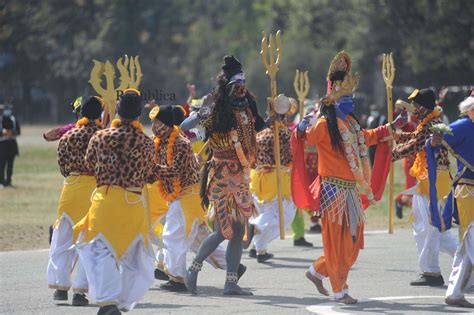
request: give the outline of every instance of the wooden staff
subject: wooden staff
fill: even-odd
[[[280,239],[285,240],[284,221],[284,216],[282,202],[282,189],[280,149],[279,135],[279,131],[276,117],[276,113],[272,105],[277,97],[276,80],[276,73],[278,72],[281,59],[281,54],[282,50],[281,45],[281,32],[279,29],[275,35],[276,43],[276,47],[271,33],[267,39],[264,31],[261,45],[261,58],[266,70],[266,74],[270,77],[271,83],[271,97],[267,99],[267,103],[269,106],[268,111],[269,115],[274,117],[273,121],[274,137],[274,149],[275,167],[277,178],[277,192],[279,215]],[[277,57],[275,61],[275,51]],[[266,59],[268,54],[268,60]]]
[[[293,84],[295,91],[296,95],[298,96],[299,104],[299,110],[300,122],[303,118],[304,114],[304,102],[309,91],[310,83],[309,85],[309,80],[308,71],[302,72],[300,72],[297,68],[296,73]]]
[[[383,58],[382,73],[383,77],[386,87],[387,101],[388,117],[388,121],[390,124],[393,120],[393,103],[392,96],[393,82],[395,75],[395,68],[392,53],[388,54],[383,54]],[[388,233],[393,235],[394,225],[394,199],[393,195],[394,177],[394,166],[393,162],[390,162],[389,181],[389,195],[388,199],[389,207],[389,222]],[[389,143],[389,147],[392,148],[393,144],[393,138]]]

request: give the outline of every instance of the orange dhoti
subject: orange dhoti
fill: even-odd
[[[322,229],[323,255],[316,260],[310,268],[311,274],[321,280],[324,278],[329,277],[333,292],[336,299],[342,298],[348,291],[347,279],[350,268],[354,265],[360,250],[364,245],[364,225],[359,193],[355,187],[355,183],[334,178],[323,178],[321,194]]]
[[[363,234],[364,228],[364,224],[359,224],[357,228],[357,233],[355,242],[353,241],[348,224],[344,218],[342,224],[332,221],[328,216],[324,216],[321,221],[322,225],[323,255],[313,263],[312,268],[316,273],[312,272],[313,275],[321,279],[329,276],[330,283],[336,299],[342,298],[348,291],[347,279],[349,271],[357,259],[360,250],[364,245],[364,238]]]

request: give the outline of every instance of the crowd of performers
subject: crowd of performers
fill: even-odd
[[[474,96],[470,95],[459,106],[460,116],[444,134],[434,127],[439,126],[441,111],[436,105],[434,92],[428,89],[416,90],[408,97],[418,124],[409,127],[406,112],[402,111],[393,122],[371,129],[362,129],[354,112],[353,90],[356,84],[349,55],[341,51],[332,61],[327,75],[328,93],[296,126],[291,126],[290,117],[297,107],[292,102],[287,114],[274,114],[265,121],[258,112],[255,98],[246,86],[242,64],[232,56],[226,56],[214,90],[200,100],[188,100],[186,106],[148,104],[152,135],[148,137],[138,119],[142,113],[143,102],[140,91],[127,88],[117,103],[117,116],[106,129],[102,125],[104,102],[99,96],[80,97],[72,105],[78,121],[44,134],[46,140],[59,140],[58,161],[64,184],[53,229],[47,272],[48,286],[54,290],[54,300],[68,301],[68,290],[73,287],[72,305],[79,306],[89,305],[86,293],[100,306],[98,314],[119,314],[132,309],[157,279],[167,281],[160,286],[166,290],[199,294],[198,275],[205,261],[215,268],[226,270],[223,295],[253,295],[237,284],[247,268],[241,262],[243,248],[250,248],[249,255],[262,263],[274,257],[268,251],[270,243],[280,235],[274,152],[274,128],[278,128],[281,151],[281,174],[285,229],[292,225],[295,229],[295,245],[313,246],[304,239],[303,211],[309,211],[320,219],[324,253],[310,265],[305,275],[322,295],[330,296],[323,283],[327,277],[335,300],[347,305],[358,302],[349,294],[348,275],[364,245],[364,209],[381,198],[390,161],[414,157],[405,171],[414,179],[409,187],[413,198],[413,228],[422,275],[410,285],[443,285],[438,258],[441,249],[455,257],[446,295],[446,304],[473,307],[464,297],[464,291],[472,285],[474,253]],[[373,169],[378,178],[372,178],[368,147],[377,145]],[[457,172],[453,178],[449,171],[449,153],[457,160]],[[453,221],[459,225],[459,242],[449,231]],[[186,256],[191,249],[195,254],[192,263],[187,267]],[[388,146],[392,138],[397,145]]]

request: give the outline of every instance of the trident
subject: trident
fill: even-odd
[[[299,101],[299,110],[300,120],[302,120],[304,115],[304,102],[307,95],[309,91],[310,84],[309,83],[308,71],[302,72],[300,72],[297,68],[296,73],[293,85]]]
[[[122,91],[128,88],[133,88],[137,89],[140,84],[142,76],[141,67],[137,56],[129,58],[126,54],[124,60],[121,58],[118,59],[116,65],[120,75],[119,79],[120,85],[115,89],[115,70],[111,62],[108,60],[104,63],[93,59],[94,66],[90,74],[90,78],[89,82],[97,93],[102,97],[106,105],[104,109],[105,115],[106,118],[108,113],[111,119],[113,119],[115,115],[115,107],[118,95],[118,91]],[[105,76],[105,82],[106,84],[105,89],[102,85],[102,75]],[[104,119],[104,127],[107,123],[106,119]]]
[[[390,124],[393,120],[393,103],[392,96],[393,82],[395,75],[395,68],[392,53],[388,54],[383,54],[382,74],[386,87],[387,101],[388,117],[388,121]],[[394,222],[393,194],[394,176],[394,166],[393,162],[390,163],[389,178],[389,196],[388,200],[389,204],[389,228],[388,230],[389,234],[393,234]],[[391,148],[393,145],[393,140],[390,140],[389,144]]]
[[[281,50],[282,52],[281,43],[280,30],[278,30],[275,35],[276,41],[276,47],[275,49],[272,34],[269,35],[268,40],[265,32],[261,32],[263,36],[261,44],[261,53],[262,62],[266,70],[266,74],[270,77],[271,85],[271,97],[267,98],[268,110],[269,116],[275,116],[276,114],[272,105],[277,96],[276,81],[276,73],[278,72],[281,59]],[[273,119],[274,135],[274,154],[277,179],[277,191],[279,215],[280,239],[284,240],[285,236],[284,227],[284,216],[282,203],[281,172],[280,146],[278,125],[276,119]],[[275,61],[275,50],[277,57]],[[266,59],[268,54],[268,60]]]

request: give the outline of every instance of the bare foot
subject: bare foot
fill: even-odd
[[[336,300],[337,302],[345,304],[355,304],[359,301],[358,300],[351,297],[350,295],[346,294],[341,298]]]
[[[329,292],[324,288],[322,280],[321,280],[314,276],[308,271],[306,273],[306,277],[315,285],[319,293],[320,293],[326,296],[329,296]]]

